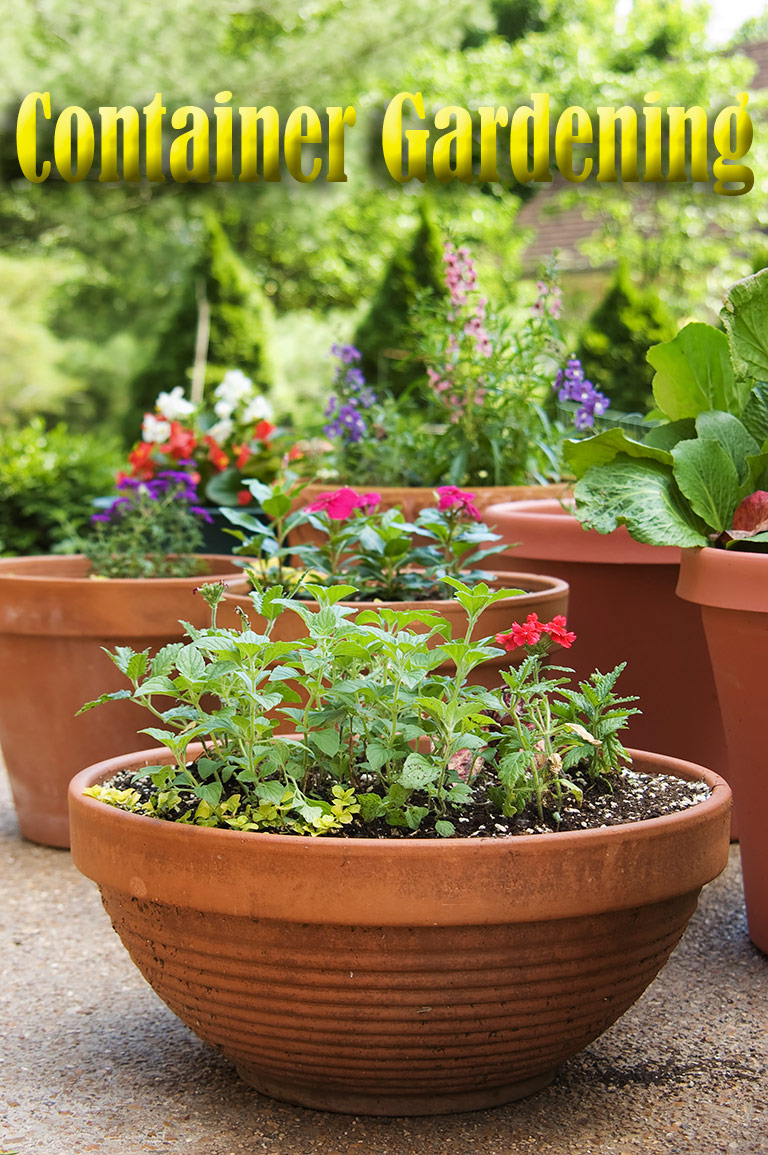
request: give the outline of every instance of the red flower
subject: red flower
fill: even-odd
[[[237,504],[243,506],[248,504],[252,500],[252,496],[250,492],[245,489],[240,489],[237,495]]]
[[[527,618],[525,623],[513,623],[509,632],[496,634],[495,641],[508,652],[518,647],[534,645],[540,641],[542,632],[545,627],[539,621],[537,613],[530,613]]]
[[[204,443],[208,446],[209,454],[208,452],[209,459],[216,470],[220,472],[226,469],[229,464],[229,458],[212,436],[206,435],[203,439]]]
[[[251,450],[247,444],[241,445],[233,445],[233,452],[237,454],[235,461],[235,464],[238,469],[242,470],[251,456]]]
[[[185,428],[177,421],[171,421],[171,431],[168,443],[162,447],[163,451],[172,455],[176,461],[190,458],[197,444],[197,440],[193,431]]]
[[[255,439],[268,443],[269,439],[277,427],[266,420],[261,420],[254,426],[253,435]]]
[[[734,512],[732,527],[734,531],[753,535],[768,530],[768,491],[757,491],[743,499]]]
[[[316,499],[306,507],[307,512],[326,512],[332,520],[345,520],[352,514],[355,509],[363,507],[368,504],[365,499],[378,495],[369,494],[364,497],[351,488],[344,487],[335,491],[321,494]]]
[[[475,494],[470,492],[463,491],[455,486],[442,486],[435,490],[438,496],[438,510],[446,510],[458,505],[461,511],[477,521],[481,520],[480,512],[473,502]]]
[[[576,633],[566,630],[566,618],[562,615],[556,615],[551,622],[542,626],[543,632],[547,633],[554,642],[560,645],[564,648],[570,648],[573,643],[576,639]]]
[[[288,452],[287,459],[289,462],[304,458],[304,451],[297,445],[293,445]]]
[[[128,455],[128,460],[132,467],[132,471],[131,476],[137,477],[141,480],[149,480],[154,476],[155,468],[154,463],[152,460],[153,444],[148,442],[140,441]]]

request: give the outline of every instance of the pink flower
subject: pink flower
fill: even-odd
[[[362,509],[366,512],[371,512],[381,500],[380,494],[375,492],[360,494],[353,489],[344,487],[335,491],[321,494],[315,500],[306,507],[307,512],[326,512],[331,520],[346,520],[357,509]]]
[[[527,618],[525,623],[513,623],[509,632],[495,634],[495,641],[508,652],[516,648],[535,645],[540,641],[543,628],[536,613],[530,613]]]
[[[446,510],[458,505],[461,511],[477,521],[482,520],[480,512],[473,503],[474,493],[463,491],[455,486],[439,486],[435,491],[438,496],[438,510]]]

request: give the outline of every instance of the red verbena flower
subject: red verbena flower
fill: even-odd
[[[252,499],[251,493],[245,489],[240,489],[237,495],[237,504],[243,506],[249,504]]]
[[[229,457],[212,436],[206,435],[203,439],[209,450],[209,459],[216,470],[220,472],[226,469],[229,464]]]
[[[265,420],[260,420],[255,426],[253,432],[253,437],[257,440],[267,443],[272,434],[275,430],[276,426]]]
[[[243,469],[247,463],[251,455],[251,450],[247,444],[232,446],[233,452],[237,455],[235,459],[235,464],[238,469]]]
[[[527,618],[525,623],[513,623],[508,633],[500,633],[495,636],[495,640],[508,652],[518,647],[534,645],[540,641],[543,628],[543,624],[539,622],[537,613],[530,613]]]
[[[554,642],[560,645],[564,648],[570,648],[573,643],[576,639],[576,634],[566,629],[566,618],[562,615],[556,615],[551,622],[544,624],[542,627],[543,632],[547,633]]]
[[[141,480],[149,480],[154,476],[155,468],[152,458],[152,454],[154,447],[152,443],[142,441],[137,444],[128,456],[128,460],[132,467],[131,476],[139,478]]]
[[[197,440],[193,431],[186,429],[177,420],[170,423],[171,430],[168,442],[162,448],[163,452],[169,453],[177,461],[191,457],[197,444]]]
[[[463,491],[455,486],[439,486],[435,491],[438,496],[438,510],[444,510],[459,506],[462,512],[478,521],[482,520],[480,512],[473,502],[475,493]]]

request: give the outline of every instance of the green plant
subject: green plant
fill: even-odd
[[[75,434],[60,424],[47,431],[42,418],[35,417],[25,426],[0,426],[0,555],[8,556],[45,553],[69,547],[72,535],[85,527],[93,510],[93,500],[112,489],[114,474],[119,462],[119,448],[108,439],[90,434]]]
[[[653,369],[645,357],[650,346],[673,339],[677,328],[668,309],[654,291],[636,286],[630,276],[626,263],[622,261],[605,296],[588,320],[580,336],[576,356],[581,360],[585,374],[610,396],[612,406],[619,411],[646,413],[651,406]]]
[[[199,524],[200,518],[211,521],[211,515],[199,505],[195,486],[187,473],[162,471],[150,482],[125,478],[117,485],[121,493],[106,510],[92,514],[92,532],[80,541],[81,551],[90,562],[92,574],[106,578],[155,578],[193,575],[200,572],[200,560],[191,555],[204,544]]]
[[[620,430],[610,430],[582,441],[565,444],[566,460],[579,479],[575,489],[577,515],[585,526],[606,534],[622,523],[642,543],[684,547],[713,545],[728,548],[768,551],[768,269],[735,284],[727,294],[721,315],[726,333],[704,324],[690,323],[672,341],[653,347],[647,356],[656,371],[652,389],[661,421],[641,440],[633,440]]]
[[[359,493],[349,487],[319,495],[311,504],[290,512],[298,490],[289,479],[271,487],[252,482],[249,487],[270,520],[266,523],[242,511],[226,511],[227,518],[238,527],[236,535],[243,543],[236,553],[257,555],[247,574],[256,589],[279,582],[285,591],[300,595],[307,579],[327,586],[351,583],[356,587],[356,600],[367,601],[381,600],[396,601],[442,597],[439,581],[448,576],[470,581],[487,576],[472,569],[506,547],[492,544],[500,539],[485,526],[473,502],[474,494],[449,486],[436,488],[437,507],[422,510],[413,524],[406,521],[400,508],[378,511],[379,493]],[[290,534],[307,523],[320,535],[320,541],[302,545],[290,544]]]
[[[153,657],[121,646],[111,656],[132,687],[103,696],[83,709],[120,697],[149,707],[161,724],[143,731],[168,747],[169,762],[145,768],[127,782],[113,781],[89,791],[104,801],[171,820],[250,831],[322,834],[360,825],[452,836],[470,816],[509,834],[506,820],[527,810],[558,825],[566,798],[578,805],[586,790],[614,779],[628,758],[616,735],[632,711],[613,689],[621,668],[566,692],[561,669],[546,677],[542,666],[551,641],[568,647],[573,639],[561,617],[545,625],[528,621],[481,643],[470,639],[485,609],[511,592],[445,578],[468,617],[464,637],[451,638],[450,624],[434,612],[372,608],[355,617],[338,603],[354,591],[352,587],[308,587],[319,609],[283,597],[281,586],[251,594],[255,607],[267,623],[264,634],[217,627],[216,609],[225,589],[220,583],[201,589],[213,612],[210,629],[187,628],[188,641],[166,647]],[[468,675],[486,656],[514,649],[520,643],[529,651],[519,670],[504,674],[505,685],[495,692],[467,684]],[[272,641],[270,634],[279,614],[296,612],[307,625],[309,637],[293,643]],[[444,677],[435,671],[445,661],[455,662],[455,675]],[[202,740],[203,754],[190,763],[190,743]],[[413,625],[427,625],[427,633],[415,632]],[[288,725],[294,737],[279,731]]]

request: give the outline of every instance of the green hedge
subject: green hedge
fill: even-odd
[[[96,434],[73,434],[62,424],[47,431],[41,417],[24,426],[0,426],[0,556],[10,556],[48,553],[65,547],[73,532],[85,527],[93,510],[92,499],[113,491],[115,473],[123,461],[117,445]]]

